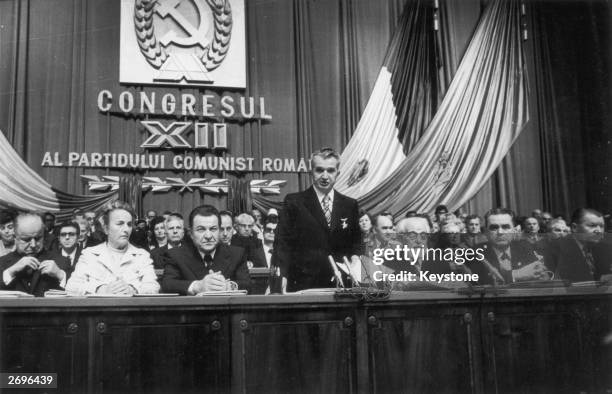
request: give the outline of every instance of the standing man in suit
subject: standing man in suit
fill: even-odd
[[[331,254],[337,262],[342,262],[344,256],[352,260],[353,265],[360,265],[358,256],[362,254],[361,234],[358,223],[358,202],[333,190],[339,172],[340,158],[337,152],[330,148],[324,148],[313,153],[311,157],[312,179],[313,185],[305,191],[291,194],[286,196],[277,229],[272,260],[273,266],[280,267],[281,274],[286,280],[286,290],[291,292],[311,288],[323,288],[336,286],[332,281],[334,274],[328,258]]]
[[[162,283],[163,291],[188,295],[193,295],[207,291],[221,291],[232,290],[236,288],[249,290],[250,284],[250,279],[246,263],[246,255],[244,249],[219,243],[219,234],[220,218],[217,209],[209,205],[202,205],[194,209],[189,216],[190,233],[191,243],[186,243],[182,246],[168,250],[164,255],[165,259],[164,272]]]
[[[604,241],[605,228],[604,217],[600,212],[589,208],[579,208],[573,214],[571,220],[571,235],[549,242],[545,254],[545,261],[547,265],[555,274],[555,278],[567,280],[574,282],[599,280],[602,275],[612,274],[612,246]]]
[[[231,239],[231,245],[241,247],[245,249],[247,256],[247,264],[248,268],[257,267],[266,267],[266,258],[264,254],[262,240],[258,238],[258,236],[254,229],[258,225],[252,215],[247,213],[242,213],[236,217],[236,232]]]
[[[48,289],[63,289],[68,278],[69,264],[68,260],[55,252],[44,249],[45,229],[42,218],[38,215],[31,213],[19,213],[15,219],[16,250],[0,258],[0,271],[2,278],[0,289],[5,290],[16,290],[32,294],[36,296],[43,296]]]

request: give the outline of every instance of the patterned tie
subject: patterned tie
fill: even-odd
[[[585,244],[583,250],[583,252],[585,257],[585,261],[589,268],[591,275],[593,275],[595,270],[594,259],[592,252],[591,246],[587,244]]]
[[[323,199],[323,209],[326,220],[328,227],[330,227],[331,223],[331,208],[330,199],[329,195],[325,195]]]

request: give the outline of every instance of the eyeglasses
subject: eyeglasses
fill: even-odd
[[[273,233],[275,229],[270,227],[265,227],[264,232],[271,233]]]
[[[60,237],[76,237],[76,232],[62,232],[58,235],[60,235]]]

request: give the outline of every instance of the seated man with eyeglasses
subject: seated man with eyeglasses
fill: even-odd
[[[267,267],[266,258],[264,254],[262,241],[258,238],[254,231],[255,219],[249,213],[242,213],[236,217],[236,228],[237,232],[232,236],[231,245],[244,248],[247,255],[247,264],[249,268],[256,267]]]
[[[80,227],[78,223],[74,222],[68,222],[60,224],[59,228],[59,250],[62,256],[68,258],[70,265],[70,271],[73,270],[81,255],[83,249],[79,243],[77,242],[80,234]]]
[[[485,215],[485,231],[488,241],[475,247],[484,249],[484,260],[465,263],[473,273],[479,274],[479,284],[508,284],[519,281],[538,280],[550,279],[544,263],[540,257],[518,240],[519,236],[514,223],[515,216],[513,211],[505,208],[498,208],[488,211]]]
[[[43,296],[48,289],[63,289],[69,276],[70,264],[67,258],[61,256],[56,252],[44,250],[45,227],[41,216],[31,213],[21,213],[16,216],[15,221],[16,250],[0,258],[0,270],[2,277],[0,284],[0,290],[13,290],[25,292],[37,296]]]

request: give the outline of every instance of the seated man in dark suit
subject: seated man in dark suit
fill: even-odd
[[[249,267],[267,267],[266,260],[263,249],[263,245],[262,241],[253,230],[256,225],[257,225],[255,219],[249,213],[242,213],[236,217],[236,228],[237,232],[231,237],[231,245],[244,248],[247,254],[247,263]]]
[[[608,242],[603,242],[604,232],[604,219],[602,214],[594,209],[580,208],[573,213],[571,220],[571,235],[550,242],[545,253],[545,260],[549,269],[555,273],[555,278],[568,280],[574,282],[599,280],[602,275],[611,274],[612,258],[612,247]]]
[[[246,254],[243,248],[228,246],[219,243],[219,233],[220,219],[217,209],[209,205],[202,205],[194,209],[189,215],[190,235],[192,242],[186,243],[181,247],[168,250],[165,254],[165,267],[162,282],[163,292],[179,293],[185,295],[193,295],[207,291],[224,291],[233,289],[235,283],[239,289],[250,289],[250,279],[246,263]]]
[[[16,250],[0,258],[0,270],[2,277],[0,284],[0,290],[16,290],[32,294],[36,296],[43,296],[45,291],[52,289],[63,289],[68,278],[69,264],[68,260],[56,252],[48,251],[43,248],[44,244],[45,228],[41,217],[31,213],[19,213],[15,219]]]
[[[474,261],[466,264],[473,273],[479,274],[479,284],[507,284],[520,281],[546,279],[546,268],[543,263],[533,252],[526,247],[524,243],[516,240],[517,234],[515,230],[514,215],[513,211],[503,208],[497,208],[487,212],[485,216],[486,234],[489,241],[476,247],[484,249],[484,261]]]
[[[69,260],[70,266],[70,273],[72,272],[81,255],[82,247],[77,243],[80,231],[80,226],[75,222],[66,222],[59,225],[59,232],[58,236],[59,244],[59,249],[61,256],[65,257]]]

